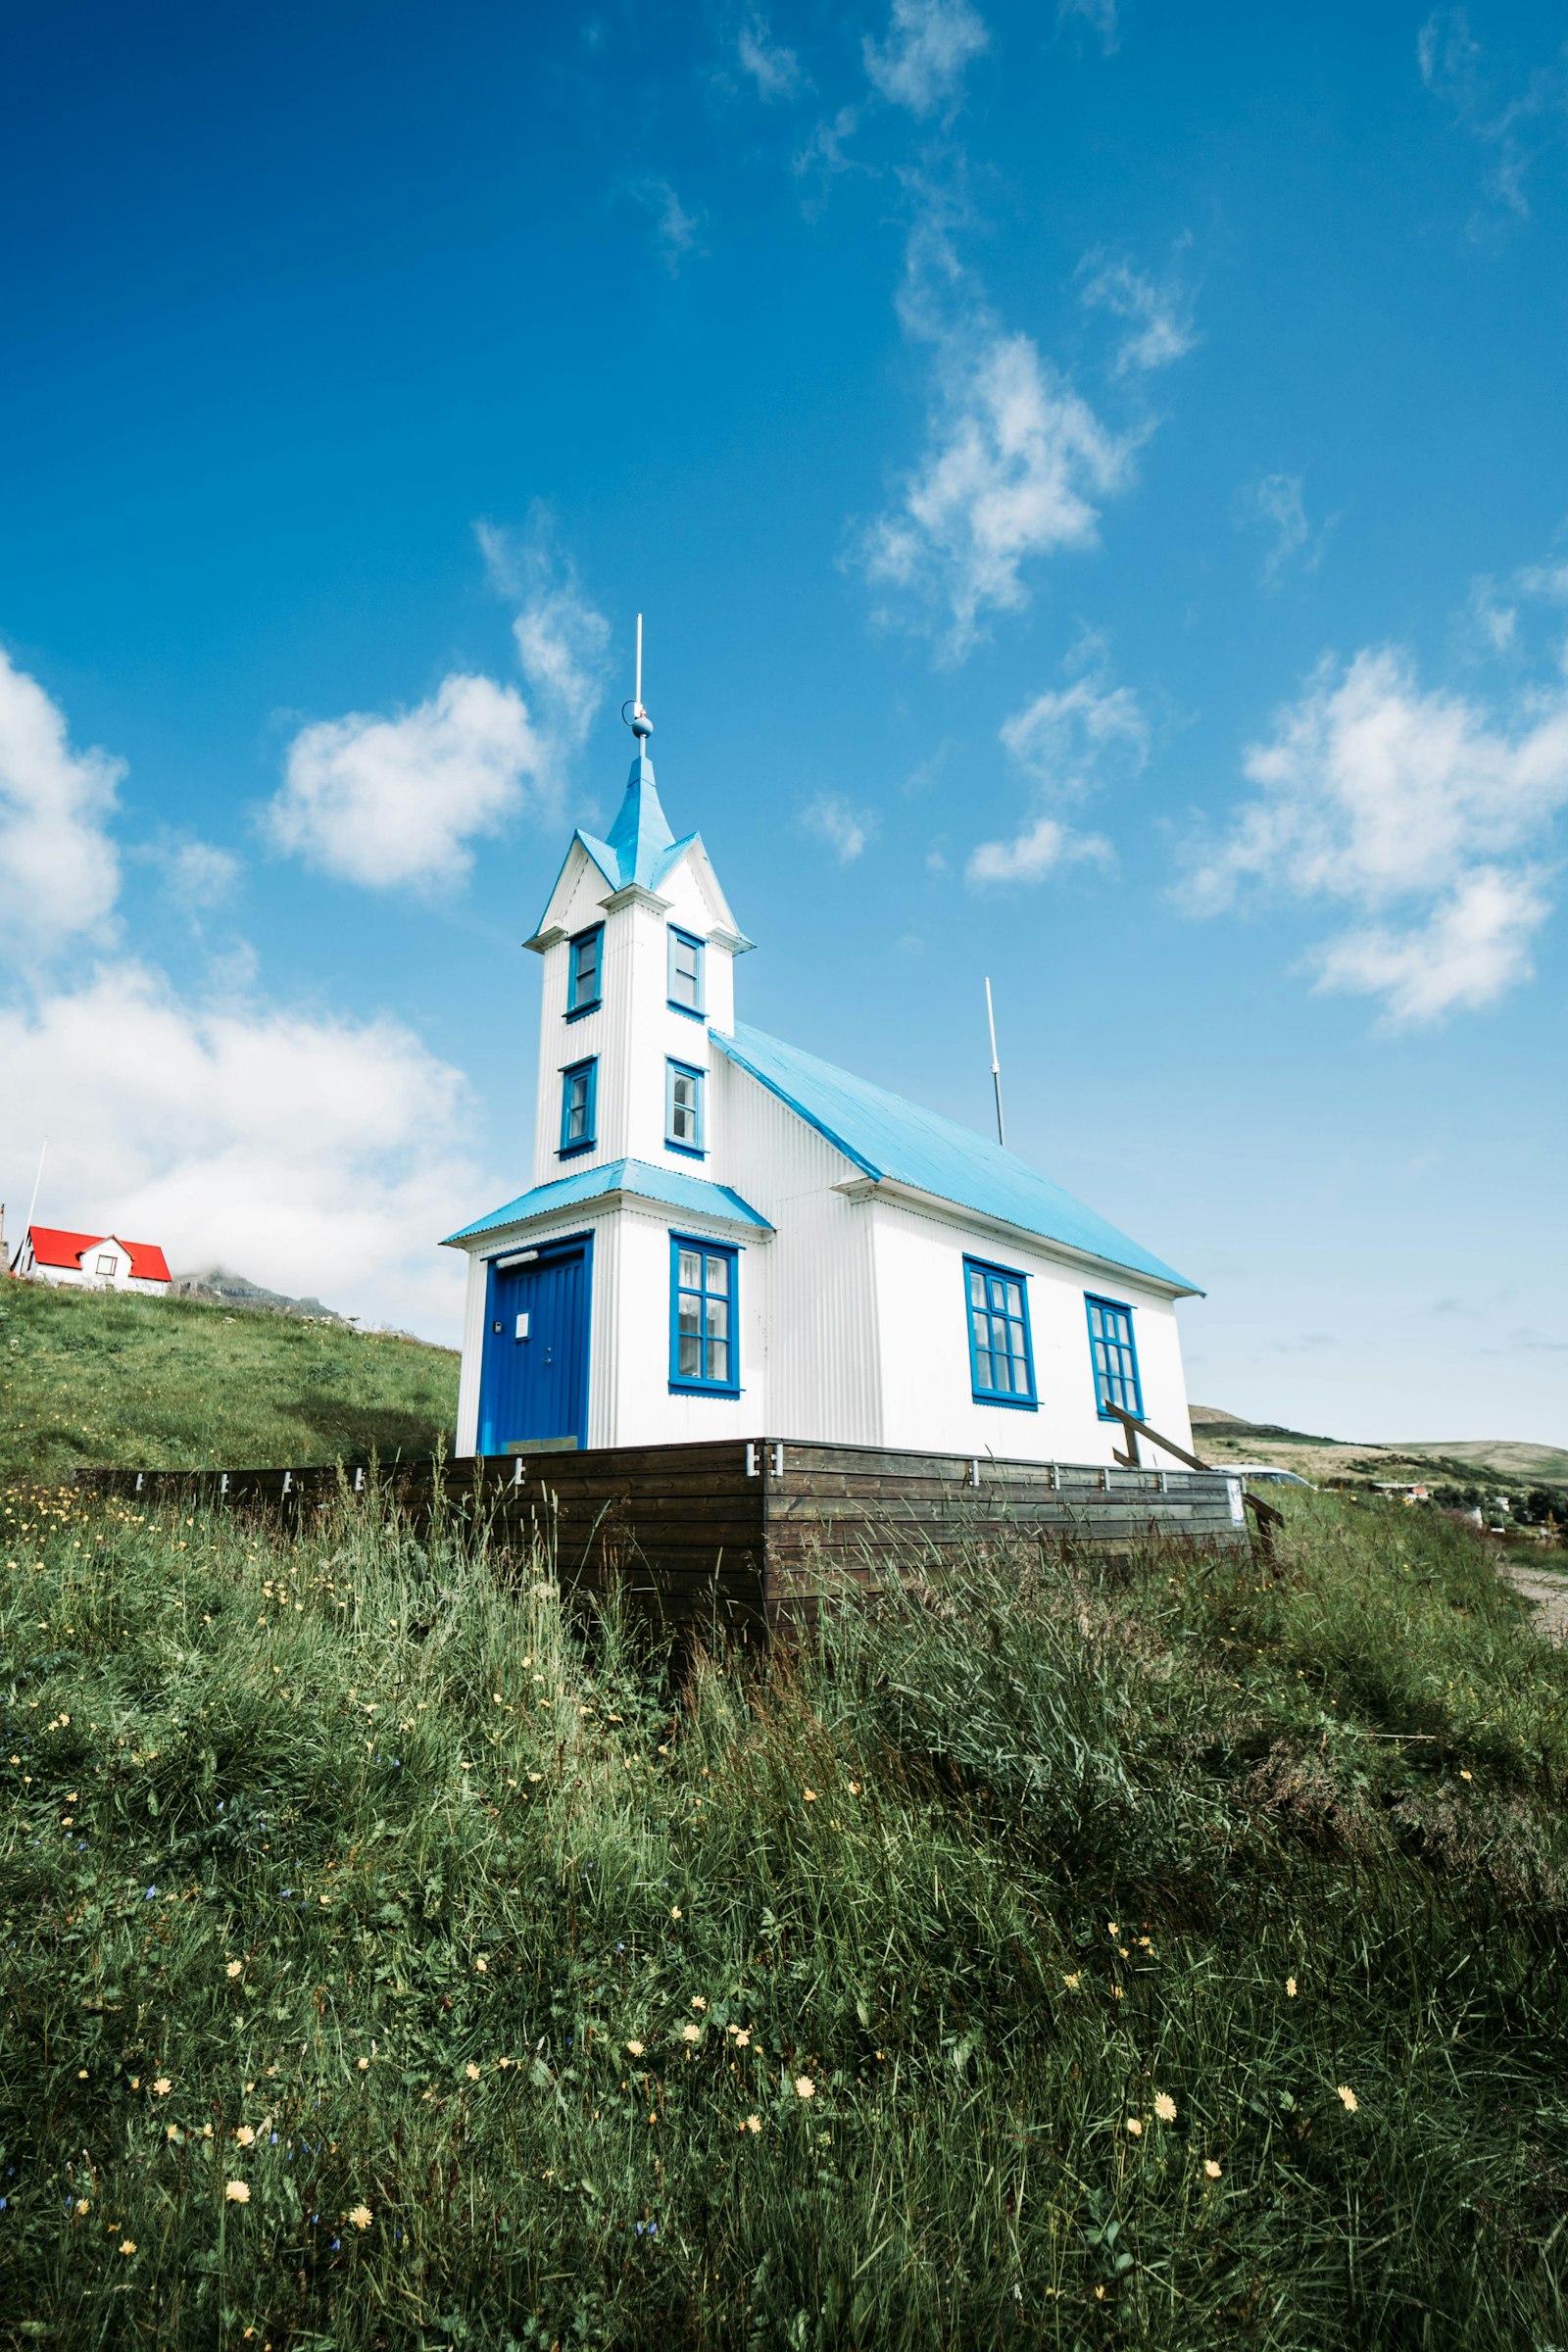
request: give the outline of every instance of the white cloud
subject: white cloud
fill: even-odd
[[[41,1138],[49,1138],[42,1219],[160,1242],[178,1266],[221,1260],[281,1291],[310,1292],[376,1317],[448,1333],[456,1327],[462,1272],[433,1246],[486,1195],[466,1150],[472,1118],[463,1078],[394,1020],[353,1021],[264,1004],[254,994],[254,956],[242,946],[212,973],[211,994],[193,1004],[147,963],[124,957],[72,979],[45,978],[32,968],[33,931],[5,934],[0,1198],[26,1200]],[[104,928],[114,911],[120,874],[104,833],[122,764],[103,754],[72,755],[62,712],[32,681],[0,667],[0,770],[12,801],[24,777],[29,826],[69,853],[48,862],[51,942]],[[155,890],[171,879],[210,899],[230,882],[234,860],[209,844],[192,841],[140,854],[133,868]]]
[[[49,955],[73,939],[105,935],[119,890],[119,859],[104,828],[115,803],[124,764],[100,750],[77,751],[71,746],[63,714],[36,681],[13,664],[0,648],[0,946],[30,955]]]
[[[1109,843],[1102,836],[1075,832],[1048,814],[1029,821],[1011,841],[991,841],[978,844],[968,859],[966,875],[972,886],[1038,883],[1060,865],[1081,861],[1108,862],[1113,855]]]
[[[1348,906],[1356,919],[1312,954],[1317,987],[1381,996],[1391,1023],[1416,1022],[1492,1002],[1529,974],[1529,942],[1548,911],[1540,860],[1554,817],[1568,803],[1568,688],[1525,692],[1500,713],[1477,698],[1420,687],[1410,655],[1387,647],[1361,651],[1348,666],[1325,659],[1298,701],[1278,713],[1272,738],[1248,750],[1244,769],[1258,793],[1236,811],[1224,839],[1196,849],[1183,896],[1191,912],[1208,914],[1258,894]]]
[[[480,675],[453,674],[428,701],[393,717],[356,713],[305,727],[288,748],[283,788],[269,808],[270,830],[278,847],[334,875],[370,888],[450,886],[466,874],[472,864],[471,838],[500,831],[525,806],[529,788],[542,789],[551,762],[520,695]]]
[[[1021,568],[1030,558],[1095,543],[1101,500],[1124,486],[1130,475],[1134,443],[1110,433],[1023,333],[1005,334],[987,319],[973,336],[960,331],[943,339],[926,455],[903,486],[900,502],[862,536],[859,553],[867,577],[876,587],[910,592],[927,615],[938,614],[944,660],[960,662],[975,645],[988,611],[1019,609],[1028,601]]]
[[[999,736],[1010,760],[1030,780],[1036,799],[1044,798],[1052,806],[1025,822],[1013,839],[983,842],[971,853],[965,872],[971,885],[1037,882],[1060,865],[1083,861],[1109,862],[1114,853],[1104,836],[1072,830],[1054,810],[1075,804],[1118,774],[1136,773],[1147,761],[1150,729],[1135,692],[1111,682],[1102,640],[1089,635],[1068,662],[1069,683],[1042,694],[1003,723]]]
[[[801,820],[804,827],[830,848],[841,864],[849,864],[860,857],[877,830],[876,818],[870,810],[853,808],[843,796],[825,792],[820,794],[803,810]]]
[[[388,1019],[359,1023],[261,1006],[205,1008],[182,1003],[163,976],[136,962],[120,962],[7,1018],[6,1131],[14,1156],[4,1172],[15,1198],[39,1136],[50,1137],[41,1217],[78,1228],[119,1230],[162,1245],[175,1269],[220,1262],[271,1287],[428,1331],[451,1333],[456,1323],[462,1270],[435,1244],[485,1200],[461,1138],[470,1117],[461,1074],[432,1055],[410,1030]]]
[[[191,913],[209,910],[222,902],[232,891],[240,871],[238,858],[222,849],[199,840],[186,840],[172,844],[161,858],[169,891]]]
[[[1158,283],[1124,260],[1097,254],[1088,255],[1079,270],[1090,273],[1080,295],[1085,307],[1104,310],[1128,322],[1131,331],[1122,342],[1113,364],[1116,375],[1148,372],[1178,361],[1192,350],[1198,338],[1192,318],[1190,298],[1173,270]]]
[[[1239,494],[1233,514],[1238,526],[1255,528],[1269,534],[1258,576],[1265,587],[1275,586],[1284,567],[1299,556],[1306,570],[1316,569],[1337,516],[1331,516],[1315,530],[1306,514],[1303,482],[1300,476],[1278,473],[1264,476]]]
[[[967,65],[989,47],[989,33],[983,21],[966,0],[894,0],[887,34],[880,44],[867,35],[861,44],[865,70],[875,89],[886,100],[923,118],[957,97]]]
[[[566,763],[585,739],[601,701],[609,624],[584,597],[573,570],[551,554],[548,517],[536,513],[519,541],[485,523],[476,530],[492,582],[501,593],[523,599],[513,629],[531,702],[481,674],[453,673],[426,702],[391,717],[359,713],[307,725],[288,746],[284,784],[267,810],[268,829],[276,846],[342,879],[372,888],[442,889],[463,880],[472,865],[472,840],[499,833],[523,812],[553,813]]]
[[[688,212],[667,178],[649,176],[621,183],[622,192],[645,212],[655,246],[669,275],[677,275],[684,260],[702,250],[700,238],[705,217],[699,212]]]
[[[1472,36],[1465,9],[1449,7],[1436,10],[1417,34],[1417,62],[1425,88],[1451,109],[1455,122],[1493,155],[1481,185],[1491,210],[1478,211],[1469,223],[1470,235],[1478,241],[1497,233],[1500,212],[1519,223],[1532,217],[1526,181],[1540,150],[1568,129],[1568,47],[1550,64],[1533,71],[1520,93],[1500,104],[1486,93],[1484,52]]]
[[[756,85],[759,95],[765,101],[794,97],[803,79],[798,54],[772,39],[767,16],[760,10],[752,9],[742,24],[737,38],[737,61]]]
[[[1119,47],[1119,31],[1116,0],[1058,0],[1057,17],[1059,25],[1074,20],[1083,21],[1100,39],[1102,53],[1108,57]]]

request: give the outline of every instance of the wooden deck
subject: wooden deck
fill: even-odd
[[[621,1584],[672,1623],[717,1622],[752,1633],[808,1614],[823,1586],[846,1575],[871,1588],[891,1566],[939,1574],[953,1553],[1024,1539],[1120,1553],[1152,1534],[1207,1546],[1246,1547],[1250,1540],[1225,1473],[1037,1463],[776,1440],[755,1440],[449,1461],[438,1473],[445,1506],[461,1518],[487,1523],[508,1545],[538,1540],[566,1585]],[[369,1473],[312,1468],[208,1472],[82,1470],[76,1483],[99,1492],[288,1515],[315,1515],[348,1493],[368,1492]],[[422,1516],[432,1505],[437,1466],[423,1463],[385,1468],[375,1481],[404,1509]]]

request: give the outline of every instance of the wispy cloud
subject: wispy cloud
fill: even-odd
[[[1117,375],[1152,371],[1180,360],[1194,348],[1198,338],[1192,316],[1191,298],[1175,264],[1159,281],[1135,268],[1127,259],[1097,252],[1086,257],[1079,270],[1085,280],[1080,295],[1085,307],[1103,310],[1127,322],[1130,329],[1116,353],[1112,368]],[[1177,253],[1185,249],[1187,239],[1182,240]]]
[[[1118,49],[1120,39],[1116,0],[1058,0],[1057,15],[1058,26],[1080,21],[1098,37],[1103,54],[1109,57]]]
[[[886,35],[879,42],[867,34],[861,45],[867,76],[880,97],[923,119],[956,102],[968,65],[989,47],[990,37],[985,23],[967,0],[894,0]]]
[[[909,238],[899,311],[907,335],[930,351],[932,369],[926,451],[890,509],[856,536],[853,554],[880,598],[877,618],[918,627],[935,637],[942,662],[956,664],[973,649],[989,612],[1020,609],[1029,600],[1022,569],[1032,559],[1095,543],[1102,501],[1127,486],[1139,434],[1111,431],[1028,336],[1003,327],[959,263],[940,204],[929,196]]]
[[[751,9],[742,22],[736,39],[736,56],[740,67],[764,101],[788,100],[799,93],[804,77],[797,52],[773,40],[767,16],[759,9]]]
[[[1004,722],[999,737],[1011,763],[1027,779],[1036,808],[1011,839],[983,842],[970,855],[965,873],[972,885],[1037,882],[1061,864],[1086,861],[1110,862],[1113,851],[1102,834],[1081,832],[1070,826],[1062,813],[1118,776],[1134,775],[1147,761],[1150,739],[1148,719],[1134,691],[1113,683],[1102,639],[1088,634],[1065,664],[1067,683],[1039,695]]]
[[[283,786],[266,810],[266,826],[275,846],[325,872],[368,888],[442,891],[462,881],[472,866],[474,840],[502,832],[523,812],[555,813],[566,761],[581,743],[601,701],[608,624],[584,598],[571,567],[553,564],[538,527],[520,543],[483,524],[478,532],[492,579],[502,592],[524,598],[513,626],[520,664],[533,701],[480,673],[453,672],[425,702],[389,715],[357,712],[301,728],[287,749]]]
[[[804,828],[828,847],[841,864],[852,863],[862,855],[877,831],[877,818],[869,809],[853,806],[840,794],[824,792],[817,795],[802,811],[801,822]]]
[[[1316,988],[1377,997],[1390,1026],[1417,1024],[1492,1004],[1531,974],[1531,942],[1550,911],[1546,858],[1552,822],[1568,802],[1568,690],[1558,684],[1518,693],[1500,709],[1475,696],[1421,687],[1411,654],[1386,646],[1319,663],[1299,698],[1278,713],[1271,738],[1249,749],[1243,765],[1256,795],[1238,808],[1220,840],[1196,845],[1182,896],[1190,912],[1211,914],[1257,896],[1347,907],[1353,919],[1307,957]]]
[[[63,713],[33,677],[15,666],[0,648],[0,949],[45,957],[76,938],[107,938],[120,883],[119,857],[106,829],[124,771],[124,762],[98,749],[78,750],[72,745]]]
[[[619,193],[643,212],[654,247],[669,275],[677,275],[684,262],[704,250],[700,241],[705,220],[700,211],[688,211],[667,178],[652,175],[618,182]]]
[[[1316,569],[1338,516],[1333,514],[1315,527],[1308,518],[1301,476],[1279,473],[1265,475],[1239,492],[1232,511],[1236,527],[1256,530],[1268,535],[1258,574],[1262,585],[1273,588],[1287,566],[1298,561],[1306,571]]]
[[[1420,29],[1416,58],[1423,82],[1433,96],[1450,108],[1455,122],[1491,154],[1481,184],[1485,205],[1470,219],[1469,233],[1476,242],[1494,237],[1507,222],[1520,223],[1532,217],[1527,184],[1531,169],[1544,148],[1568,133],[1568,45],[1549,64],[1533,70],[1521,91],[1501,101],[1489,91],[1485,54],[1471,32],[1466,10],[1452,7],[1436,10]]]

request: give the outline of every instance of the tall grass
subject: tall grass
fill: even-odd
[[[16,2341],[124,2345],[417,2346],[1545,2346],[1567,2340],[1568,1993],[1562,1969],[1568,1672],[1462,1532],[1409,1513],[1304,1498],[1275,1568],[1153,1549],[1117,1570],[1018,1552],[827,1617],[813,1645],[758,1664],[716,1654],[680,1675],[618,1614],[564,1611],[544,1563],[352,1507],[309,1537],[38,1494],[0,1519],[5,1661],[0,2310]]]

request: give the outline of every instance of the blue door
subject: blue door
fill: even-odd
[[[524,1262],[501,1262],[490,1269],[479,1414],[479,1452],[493,1455],[530,1445],[584,1447],[587,1437],[590,1241],[583,1239],[559,1249],[541,1250]]]

